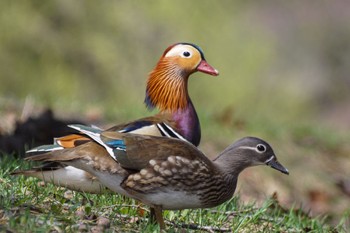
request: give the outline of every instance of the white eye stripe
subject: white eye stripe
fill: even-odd
[[[264,151],[260,151],[256,148],[258,147],[241,146],[240,148],[239,146],[239,148],[252,150],[258,152],[256,153],[261,153],[266,152],[266,147],[263,145],[265,148],[265,150]],[[258,144],[261,145],[263,144]]]
[[[180,56],[185,58],[189,58],[192,57],[192,53],[193,54],[188,45],[177,45],[171,49],[166,53],[165,57]],[[184,53],[187,52],[191,55],[188,56],[185,56]]]
[[[244,149],[247,149],[257,151],[256,147],[242,146],[238,148]]]

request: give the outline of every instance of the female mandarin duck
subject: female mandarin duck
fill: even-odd
[[[162,230],[165,226],[162,214],[163,209],[174,210],[193,208],[207,208],[216,206],[230,199],[233,195],[236,187],[238,176],[243,169],[252,166],[265,164],[288,175],[289,171],[278,162],[273,150],[268,143],[260,139],[252,137],[247,137],[239,140],[228,147],[213,160],[208,159],[205,155],[194,146],[186,141],[172,138],[151,136],[100,130],[78,125],[72,127],[80,128],[82,132],[97,140],[98,144],[91,141],[78,147],[32,156],[27,159],[37,161],[58,162],[84,170],[97,177],[99,181],[114,192],[139,200],[154,209],[156,219]],[[112,157],[105,153],[105,147],[111,148],[114,156]]]
[[[215,76],[219,74],[217,70],[212,67],[206,62],[203,52],[198,46],[188,43],[177,43],[167,48],[164,52],[153,71],[150,72],[147,84],[145,102],[146,106],[151,109],[158,108],[161,112],[154,116],[144,118],[124,124],[118,125],[111,128],[105,131],[172,137],[188,141],[198,147],[201,136],[199,120],[196,112],[188,93],[188,79],[191,74],[198,71]],[[105,190],[95,177],[88,173],[70,166],[65,166],[55,163],[46,163],[42,166],[31,170],[14,172],[14,174],[22,174],[28,176],[33,176],[55,184],[75,190],[93,193],[99,193]],[[55,139],[55,145],[47,145],[32,149],[27,153],[41,153],[77,147],[82,154],[84,152],[79,149],[82,148],[87,152],[95,148],[94,141],[83,146],[78,146],[92,140],[79,134],[75,134]],[[106,147],[105,154],[113,154],[110,148]],[[80,126],[75,126],[76,130],[80,130]]]

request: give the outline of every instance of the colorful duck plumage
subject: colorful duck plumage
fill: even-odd
[[[150,109],[156,108],[161,111],[154,116],[144,118],[115,126],[105,131],[111,132],[132,133],[157,136],[173,137],[188,141],[197,146],[199,145],[201,136],[199,120],[195,109],[188,93],[187,85],[189,76],[193,73],[198,71],[215,76],[219,74],[217,70],[210,66],[206,61],[202,51],[198,46],[188,43],[178,43],[168,47],[164,52],[156,66],[149,75],[146,91],[145,104]],[[78,180],[71,182],[74,167],[54,166],[50,172],[46,163],[45,172],[40,168],[16,172],[13,174],[22,174],[28,176],[33,176],[58,185],[67,187],[74,190],[96,193],[100,192],[105,188],[92,176],[88,175],[84,176],[81,170],[76,169]],[[81,134],[74,134],[55,139],[55,144],[42,146],[27,151],[31,154],[44,153],[78,147],[89,142],[88,146],[84,146],[86,151],[90,150],[94,147],[90,137],[85,136]],[[70,175],[66,180],[63,174],[66,169]],[[93,177],[90,179],[84,180],[84,177]],[[96,189],[87,188],[87,186],[96,187]],[[60,176],[54,174],[59,172]],[[102,153],[108,153],[107,150]]]
[[[105,131],[98,131],[84,127],[82,132],[90,136],[98,136],[100,147],[95,142],[86,154],[84,146],[88,147],[88,143],[76,148],[58,151],[27,158],[36,161],[57,162],[72,166],[87,171],[97,177],[101,183],[114,192],[139,200],[155,209],[156,218],[162,230],[165,228],[162,213],[163,209],[176,210],[190,208],[206,208],[216,206],[230,199],[234,193],[239,173],[247,167],[265,164],[285,174],[289,174],[288,170],[279,163],[273,150],[269,144],[259,138],[249,137],[243,138],[229,146],[212,161],[193,145],[185,141],[172,138]],[[114,161],[107,153],[102,153],[104,147],[109,147],[113,152]],[[80,129],[80,125],[74,125],[73,128]]]

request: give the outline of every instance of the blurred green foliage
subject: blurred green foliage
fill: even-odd
[[[71,1],[67,0],[45,1],[0,1],[0,94],[1,100],[14,99],[22,101],[29,95],[39,104],[71,112],[80,112],[89,107],[95,107],[103,111],[109,121],[148,114],[143,105],[144,91],[147,74],[155,65],[165,48],[173,43],[183,41],[192,42],[201,46],[209,63],[218,69],[222,75],[216,78],[197,73],[190,81],[190,93],[204,124],[223,118],[248,120],[256,125],[272,122],[287,124],[308,120],[319,120],[340,104],[349,100],[349,84],[348,71],[350,30],[347,23],[350,17],[345,8],[350,4],[343,0],[333,4],[326,1],[316,2],[295,1],[291,2],[267,1],[262,2],[238,1],[189,1],[185,0],[175,1]]]
[[[43,1],[39,0],[17,1],[5,0],[0,2],[0,116],[15,102],[22,107],[29,96],[37,106],[50,106],[59,116],[86,116],[86,112],[92,109],[102,113],[102,119],[115,124],[151,114],[143,107],[143,101],[147,76],[165,49],[171,44],[182,41],[195,43],[202,48],[209,63],[220,71],[220,76],[212,77],[199,73],[193,74],[189,84],[190,94],[198,112],[202,124],[203,140],[201,145],[208,155],[213,155],[237,138],[248,134],[266,138],[274,147],[279,157],[291,170],[291,176],[287,178],[274,177],[274,182],[279,181],[278,190],[282,197],[288,196],[290,202],[309,203],[310,193],[320,190],[329,192],[329,210],[339,213],[348,208],[349,198],[339,190],[339,184],[330,180],[334,175],[343,176],[348,179],[350,112],[349,104],[350,100],[350,26],[350,1],[281,1],[271,0],[261,1],[201,0],[193,1],[183,0],[171,1],[151,0],[147,1],[125,0],[105,1],[61,0]],[[256,182],[261,184],[267,180],[265,176]],[[342,130],[348,134],[344,137],[338,133]]]

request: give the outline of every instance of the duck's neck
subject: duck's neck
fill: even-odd
[[[227,148],[222,152],[214,159],[213,158],[213,162],[222,175],[224,176],[231,177],[229,176],[237,177],[243,170],[251,165],[250,157],[245,156],[243,153],[241,153],[234,145]]]
[[[182,136],[187,140],[196,146],[198,146],[200,142],[201,136],[201,132],[199,119],[191,100],[189,98],[189,102],[186,109],[180,109],[172,113],[171,114],[172,120],[176,122],[177,128],[177,129]]]
[[[187,140],[196,146],[199,145],[201,134],[199,120],[196,112],[188,93],[188,79],[190,74],[186,73],[175,66],[171,65],[171,63],[161,60],[157,65],[155,69],[150,73],[147,85],[145,103],[149,109],[158,108],[161,114],[165,114],[170,116],[170,120],[175,122],[177,132]]]
[[[152,109],[156,107],[162,112],[175,112],[179,110],[185,110],[190,102],[187,88],[188,80],[190,74],[183,71],[168,61],[160,60],[157,65],[155,69],[149,74],[149,78],[147,83],[145,103],[148,108]]]

